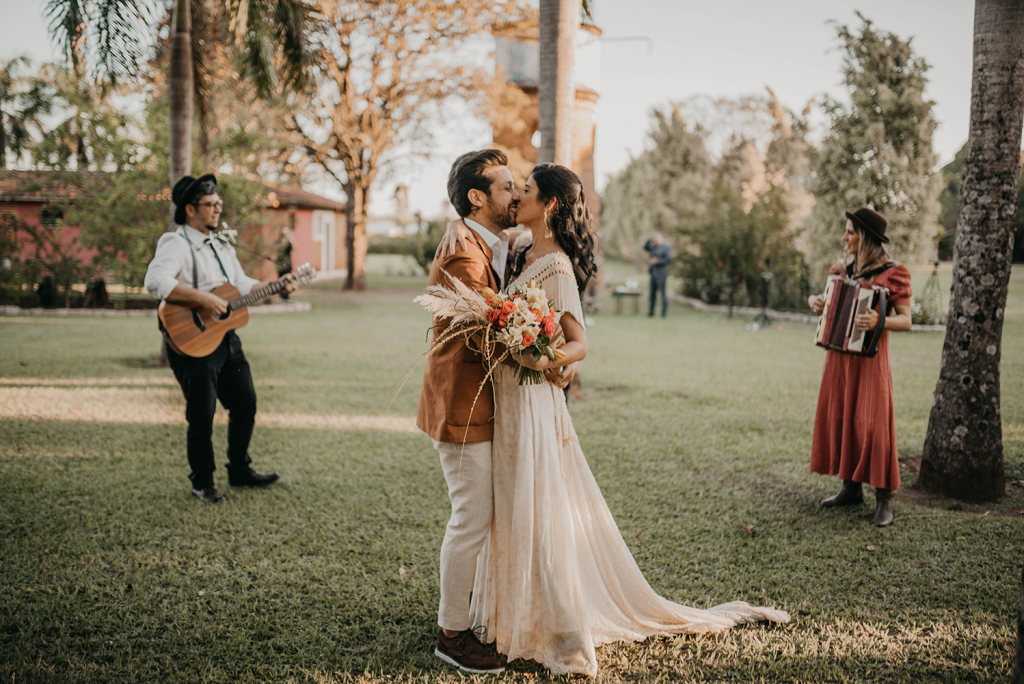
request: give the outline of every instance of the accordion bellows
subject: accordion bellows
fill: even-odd
[[[815,335],[815,344],[838,352],[871,357],[875,356],[884,329],[889,293],[886,288],[875,285],[866,285],[839,275],[829,276],[826,287],[824,308],[818,323]],[[856,316],[866,313],[870,308],[879,312],[878,324],[874,330],[860,331],[854,324]]]

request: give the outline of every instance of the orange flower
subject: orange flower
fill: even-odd
[[[510,299],[509,301],[505,301],[503,305],[501,310],[502,314],[506,316],[512,313],[515,309],[515,304]]]
[[[522,340],[522,344],[524,348],[528,348],[530,346],[535,342],[535,338],[528,334],[524,334]]]
[[[507,324],[507,320],[508,316],[504,314],[500,314],[498,320],[497,328],[504,329]]]
[[[544,318],[542,322],[542,327],[544,334],[549,335],[554,334],[555,330],[555,322],[553,316],[549,316]]]
[[[530,309],[530,311],[538,322],[542,320],[543,319],[543,315],[542,314],[539,310],[535,309]]]
[[[493,307],[497,304],[500,304],[501,300],[495,292],[490,287],[484,287],[477,290],[485,299],[489,305]]]

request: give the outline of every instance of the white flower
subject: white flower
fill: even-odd
[[[518,329],[509,327],[505,329],[501,334],[502,342],[514,351],[519,351],[522,346],[522,332]]]

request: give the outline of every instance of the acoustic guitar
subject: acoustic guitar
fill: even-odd
[[[203,357],[213,353],[218,348],[226,332],[245,326],[249,318],[247,306],[285,290],[286,283],[280,280],[265,286],[253,289],[248,295],[242,296],[232,284],[226,283],[214,289],[212,293],[228,301],[227,312],[219,316],[204,308],[187,306],[164,301],[159,306],[158,315],[168,346],[177,353],[192,357]],[[294,275],[301,284],[310,284],[315,280],[316,272],[308,263],[300,267]]]

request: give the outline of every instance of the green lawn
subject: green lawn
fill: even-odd
[[[0,318],[0,403],[41,416],[0,420],[0,682],[234,682],[464,681],[432,657],[436,625],[438,553],[449,510],[442,473],[428,438],[410,430],[423,371],[416,370],[392,407],[395,427],[368,429],[359,420],[384,414],[401,378],[424,349],[429,320],[411,301],[425,280],[384,271],[370,275],[371,293],[342,294],[330,283],[298,296],[315,304],[309,313],[254,317],[241,334],[257,383],[261,413],[251,450],[257,467],[282,471],[284,481],[265,491],[231,490],[226,505],[204,505],[189,495],[184,428],[160,417],[182,418],[183,404],[168,371],[148,366],[159,342],[154,319]],[[734,599],[785,608],[795,619],[787,626],[750,625],[719,636],[663,638],[599,649],[600,681],[799,682],[1005,682],[1010,672],[1024,545],[1023,490],[981,511],[946,501],[924,507],[897,500],[895,526],[880,531],[869,524],[873,507],[823,511],[816,502],[837,489],[837,481],[807,472],[812,421],[823,357],[806,325],[790,324],[749,332],[745,320],[673,307],[667,320],[601,314],[589,326],[590,354],[582,368],[587,401],[570,407],[584,450],[629,546],[653,587],[672,600],[703,607]],[[919,457],[939,366],[940,334],[894,334],[892,352],[900,452],[903,460]],[[1008,481],[1024,481],[1024,275],[1015,275],[1004,331],[1002,394]],[[539,667],[516,662],[501,682],[546,679]],[[334,427],[309,427],[308,416],[334,420]],[[214,429],[219,454],[223,454],[225,427]]]

